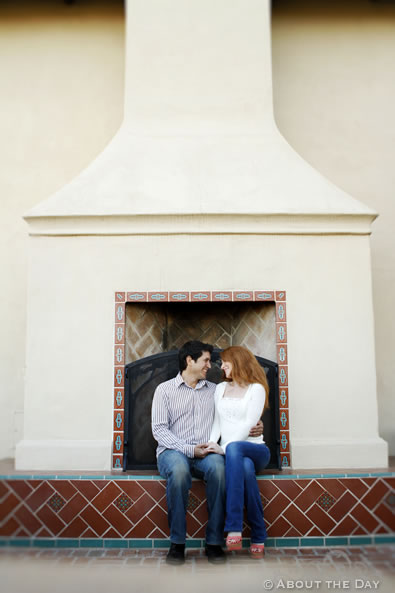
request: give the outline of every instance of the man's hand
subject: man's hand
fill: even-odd
[[[203,444],[199,444],[195,445],[194,452],[194,457],[199,458],[204,458],[208,453],[208,444],[206,443],[201,443]]]
[[[209,442],[207,445],[207,453],[214,453],[222,455],[224,455],[224,452],[220,445],[217,445],[219,444],[213,442]]]
[[[262,435],[263,435],[263,430],[264,428],[262,420],[259,420],[257,424],[250,429],[249,436],[254,437],[258,437]]]

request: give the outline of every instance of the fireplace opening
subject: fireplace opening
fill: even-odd
[[[178,372],[178,350],[152,355],[126,365],[125,370],[125,405],[123,470],[156,469],[156,450],[157,444],[152,435],[151,428],[151,410],[153,395],[158,384],[175,376]],[[269,407],[265,412],[262,418],[264,425],[264,439],[270,450],[271,456],[268,468],[281,468],[278,383],[278,363],[257,356],[257,360],[264,369],[269,383]],[[223,377],[220,367],[220,349],[215,348],[212,355],[212,366],[206,378],[215,383],[219,383]]]
[[[221,349],[234,345],[246,346],[256,355],[273,361],[277,361],[276,338],[276,307],[274,302],[214,302],[206,303],[194,302],[188,303],[182,302],[126,303],[125,318],[126,316],[125,365],[151,355],[178,349],[188,340],[199,340]]]

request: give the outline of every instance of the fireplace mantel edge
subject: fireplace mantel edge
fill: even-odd
[[[358,214],[341,213],[327,214],[303,213],[250,213],[186,214],[171,213],[154,215],[134,214],[122,215],[68,216],[24,216],[29,228],[29,235],[34,236],[137,235],[189,234],[194,235],[238,234],[289,235],[370,235],[372,231],[371,225],[378,215],[374,213]]]

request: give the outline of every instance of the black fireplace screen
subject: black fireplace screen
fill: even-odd
[[[166,381],[176,376],[178,372],[178,351],[171,351],[150,356],[126,365],[125,370],[125,408],[123,470],[156,469],[156,450],[157,444],[152,435],[151,426],[151,409],[154,392],[159,383]],[[270,450],[271,456],[268,468],[281,468],[278,390],[278,367],[276,363],[260,357],[256,357],[260,364],[265,370],[269,385],[269,407],[265,412],[262,419],[264,423],[264,439]],[[215,383],[222,381],[223,375],[221,370],[220,349],[214,349],[212,356],[212,367],[207,375],[207,379]]]

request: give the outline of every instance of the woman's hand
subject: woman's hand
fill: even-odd
[[[224,451],[223,450],[218,444],[213,442],[209,442],[206,449],[207,453],[214,453],[222,455],[224,455]]]
[[[263,435],[263,430],[264,428],[262,420],[259,420],[257,424],[250,429],[249,436],[254,437],[258,437],[262,435]]]

